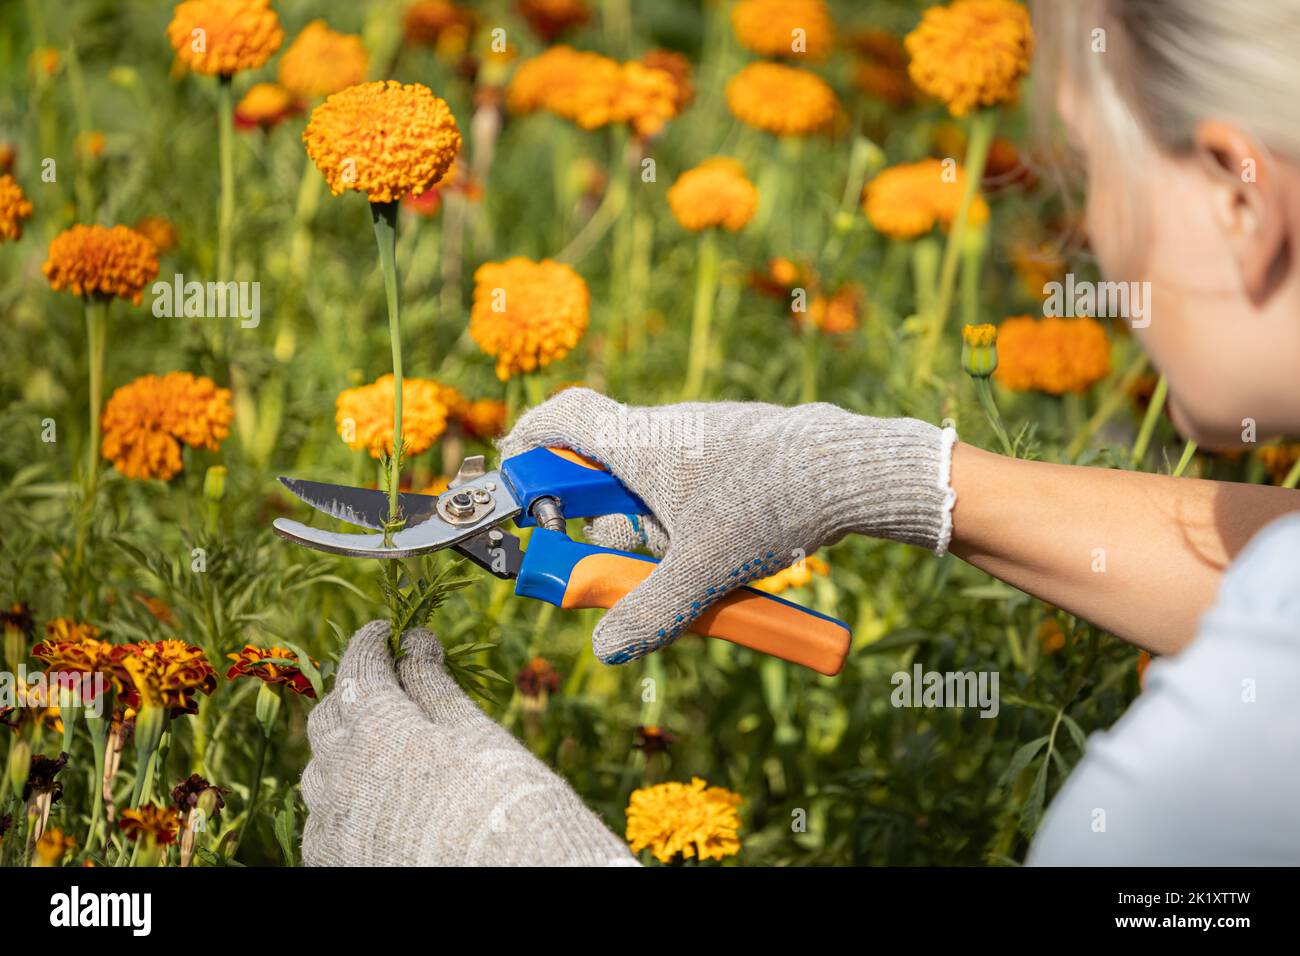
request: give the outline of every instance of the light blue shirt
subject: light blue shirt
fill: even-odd
[[[1153,661],[1147,672],[1145,690],[1113,728],[1090,736],[1086,754],[1052,803],[1028,855],[1029,865],[1300,865],[1300,515],[1290,515],[1263,528],[1225,572],[1216,604],[1202,617],[1196,639],[1178,655]]]

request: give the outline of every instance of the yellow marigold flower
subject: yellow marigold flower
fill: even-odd
[[[664,49],[652,49],[643,55],[640,62],[651,69],[659,70],[669,75],[674,83],[675,95],[674,101],[678,115],[694,100],[695,90],[692,77],[693,73],[689,59],[681,53]]]
[[[737,809],[743,801],[740,795],[720,787],[708,787],[705,781],[697,777],[688,784],[670,782],[636,790],[631,794],[626,812],[627,819],[626,838],[634,854],[646,848],[662,863],[669,863],[679,854],[686,859],[719,859],[737,854],[741,848],[738,833],[741,823]]]
[[[586,283],[570,266],[547,259],[537,263],[520,256],[498,263],[485,263],[475,272],[475,286],[469,329],[470,335],[483,351],[496,359],[496,373],[502,381],[517,373],[532,372],[564,357],[579,341],[587,328],[589,317],[589,295]]]
[[[171,372],[163,376],[145,375],[117,389],[106,404],[102,419],[103,435],[102,454],[125,477],[140,479],[157,478],[169,480],[182,469],[180,443],[216,451],[228,433],[233,414],[230,390],[217,387],[211,379],[184,372]]]
[[[16,180],[10,175],[6,173],[0,176],[0,240],[11,240],[16,241],[22,237],[22,222],[30,217],[33,211],[33,207],[26,197]]]
[[[963,325],[963,344],[961,354],[961,362],[964,372],[976,378],[986,379],[995,372],[998,364],[997,339],[997,328],[989,323]]]
[[[46,623],[47,640],[59,642],[79,642],[99,637],[100,631],[94,624],[79,622],[67,617],[56,617]]]
[[[869,182],[864,191],[863,202],[864,210],[873,227],[891,238],[911,240],[928,232],[938,223],[948,228],[956,217],[965,187],[965,172],[961,167],[936,159],[927,159],[917,163],[898,165],[882,171]],[[989,212],[986,202],[977,193],[973,198],[967,217],[969,225],[979,225],[987,221]]]
[[[229,76],[242,70],[250,70],[262,66],[280,47],[284,35],[276,14],[270,7],[269,0],[184,0],[175,7],[167,34],[179,60],[194,71],[202,74]]]
[[[257,129],[267,130],[277,125],[301,109],[299,102],[289,90],[279,84],[262,82],[251,86],[234,109],[234,122],[237,128],[244,130]]]
[[[152,242],[139,233],[125,226],[74,225],[60,233],[51,243],[47,260],[41,269],[55,291],[68,288],[76,295],[118,296],[140,305],[143,287],[154,280],[158,273],[157,249]]]
[[[592,14],[585,0],[519,0],[517,5],[520,13],[539,37],[546,43],[550,43],[563,32],[586,23]]]
[[[133,227],[135,231],[143,235],[153,243],[159,254],[164,253],[176,247],[179,241],[178,233],[173,223],[164,216],[146,215],[137,220]]]
[[[1110,373],[1110,344],[1102,325],[1093,318],[1074,319],[1050,317],[1039,320],[1026,315],[1005,319],[998,328],[997,337],[999,362],[994,378],[1006,388],[1018,391],[1034,390],[1059,395],[1069,392],[1082,392]]]
[[[353,86],[332,95],[316,107],[302,136],[309,155],[325,176],[334,196],[349,189],[367,193],[370,203],[393,202],[406,195],[422,193],[440,181],[447,172],[461,146],[461,137],[449,106],[422,84],[403,85],[394,81],[379,81]]]
[[[814,60],[824,59],[831,50],[834,28],[830,13],[824,0],[741,0],[732,7],[731,20],[736,37],[743,46],[760,55],[778,58],[803,57]]]
[[[160,807],[151,803],[135,808],[129,808],[121,811],[119,825],[128,839],[135,841],[142,836],[158,845],[169,845],[176,839],[180,826],[179,812],[173,807]]]
[[[778,135],[800,136],[809,135],[830,125],[838,109],[838,102],[834,92],[826,82],[812,72],[778,63],[758,62],[745,67],[729,80],[725,93],[730,111],[740,120],[750,126]]]
[[[280,85],[295,95],[305,98],[325,96],[364,81],[368,67],[369,58],[361,37],[332,30],[322,18],[308,24],[281,56],[277,74]]]
[[[73,837],[66,835],[59,827],[49,827],[43,833],[33,848],[34,856],[34,865],[41,867],[53,867],[58,866],[64,856],[76,847],[76,841]]]
[[[404,35],[408,43],[436,47],[446,44],[450,36],[466,39],[476,23],[474,11],[459,7],[447,0],[417,0],[406,9],[403,18]]]
[[[393,428],[395,391],[394,376],[388,373],[370,384],[342,391],[336,401],[336,425],[339,433],[351,449],[368,451],[371,457],[378,459],[393,452]],[[445,431],[454,402],[444,386],[429,379],[403,378],[402,435],[407,455],[415,455],[429,449]]]
[[[759,197],[757,190],[747,177],[741,163],[725,157],[715,157],[683,173],[668,190],[667,199],[673,215],[682,226],[692,232],[714,227],[721,227],[733,232],[738,231],[748,224],[757,209]]]
[[[780,594],[788,589],[802,587],[810,583],[814,575],[826,577],[830,570],[828,563],[815,555],[809,555],[802,561],[781,570],[774,574],[757,580],[749,586],[771,594]]]
[[[911,57],[909,72],[917,87],[945,103],[953,116],[963,116],[973,108],[992,105],[1014,99],[1018,82],[1028,70],[1033,48],[1033,36],[1028,13],[1023,5],[1012,0],[955,0],[950,5],[930,7],[924,12],[920,25],[905,38],[905,46]]]

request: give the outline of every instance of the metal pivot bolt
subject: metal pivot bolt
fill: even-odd
[[[565,521],[559,501],[553,497],[546,496],[537,498],[530,510],[532,516],[540,526],[548,530],[564,533],[566,529]]]

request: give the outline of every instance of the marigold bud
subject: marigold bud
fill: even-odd
[[[996,345],[997,337],[996,327],[991,324],[985,323],[977,325],[964,325],[963,330],[963,343],[961,357],[962,369],[974,378],[989,378],[997,368],[998,358]]]

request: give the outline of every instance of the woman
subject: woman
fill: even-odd
[[[869,419],[824,404],[784,409],[750,403],[628,409],[590,391],[573,389],[527,413],[502,446],[506,455],[539,445],[568,445],[604,462],[650,506],[658,520],[597,519],[588,536],[611,547],[647,546],[665,557],[651,578],[606,614],[593,636],[601,660],[623,662],[668,644],[702,607],[742,579],[731,572],[769,553],[794,557],[856,532],[946,551],[1163,657],[1151,667],[1145,692],[1112,731],[1098,735],[1051,808],[1030,852],[1031,864],[1300,864],[1300,725],[1293,702],[1300,685],[1300,521],[1300,498],[1287,490],[1011,460],[956,442],[954,433],[912,419]],[[1108,279],[1150,282],[1149,325],[1134,331],[1170,384],[1170,408],[1180,432],[1204,446],[1226,449],[1300,428],[1300,122],[1294,90],[1300,75],[1300,0],[1093,0],[1039,5],[1035,20],[1041,50],[1036,83],[1050,92],[1089,175],[1088,234]],[[392,674],[379,624],[359,631],[340,666],[338,689],[312,713],[309,732],[315,755],[302,780],[310,810],[303,855],[308,863],[630,863],[626,849],[563,783],[466,699],[444,672],[435,639],[407,638],[409,654]],[[637,445],[628,435],[655,435],[655,444]]]

